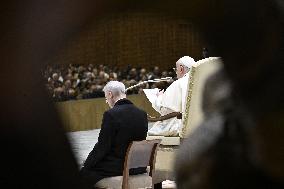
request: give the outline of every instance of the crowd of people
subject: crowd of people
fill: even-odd
[[[157,65],[148,71],[146,68],[140,67],[135,67],[129,66],[122,68],[116,66],[96,65],[91,64],[85,65],[76,65],[71,64],[67,65],[48,65],[43,72],[44,77],[47,81],[46,86],[48,92],[54,101],[62,101],[95,98],[100,97],[104,97],[103,88],[108,81],[116,80],[120,81],[125,84],[126,88],[132,86],[144,81],[149,80],[167,77],[175,77],[174,71],[172,69],[161,71]],[[142,89],[153,88],[157,88],[164,89],[171,84],[173,80],[171,81],[155,83],[147,83],[140,86],[127,91],[127,94],[142,94]]]

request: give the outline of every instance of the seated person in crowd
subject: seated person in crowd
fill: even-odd
[[[177,75],[178,80],[174,81],[166,90],[166,92],[160,91],[152,102],[153,108],[163,116],[164,115],[174,112],[184,112],[186,99],[187,89],[189,79],[189,75],[190,68],[196,64],[193,58],[185,56],[181,58],[176,62],[176,68],[174,68]],[[151,122],[149,125],[149,129],[148,134],[151,135],[175,136],[178,136],[181,130],[182,126],[182,119],[175,117],[162,121],[158,121],[153,124],[153,126]]]
[[[118,176],[122,176],[125,156],[128,147],[131,142],[145,140],[146,138],[148,127],[147,114],[132,104],[132,102],[127,99],[126,100],[125,87],[123,83],[116,81],[110,81],[104,88],[103,90],[105,94],[106,101],[111,109],[104,113],[101,129],[98,140],[92,151],[89,154],[81,170],[81,174],[85,179],[86,183],[90,185],[90,188],[96,184],[100,180],[107,177]],[[146,167],[142,168],[131,169],[129,174],[138,174],[146,172]]]

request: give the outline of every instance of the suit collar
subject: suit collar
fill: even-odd
[[[125,98],[119,100],[115,103],[114,107],[118,105],[129,104],[133,104],[131,101]]]

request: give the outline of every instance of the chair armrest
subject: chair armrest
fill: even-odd
[[[148,115],[148,121],[151,122],[161,121],[169,119],[175,117],[177,117],[177,119],[181,119],[182,117],[182,113],[178,112],[173,112],[168,114],[167,114],[163,116],[157,117],[152,117]]]

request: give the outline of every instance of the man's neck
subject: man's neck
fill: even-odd
[[[185,77],[189,72],[189,71],[185,73],[182,77]]]
[[[186,76],[189,72],[184,73],[180,78],[177,79],[180,79]]]
[[[122,95],[120,96],[115,99],[115,103],[114,104],[118,101],[122,99],[125,99],[126,97],[126,95]]]

